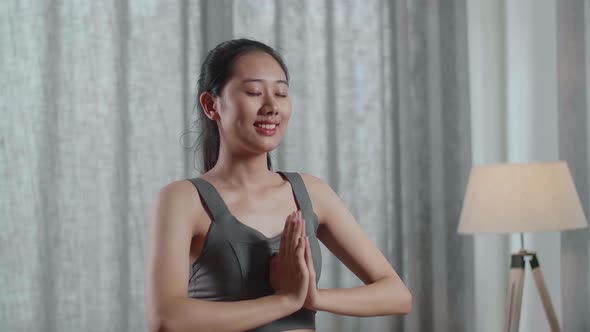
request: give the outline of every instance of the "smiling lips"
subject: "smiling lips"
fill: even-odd
[[[258,122],[254,124],[256,131],[262,134],[267,136],[271,136],[275,134],[276,130],[279,125],[278,123],[264,122]]]

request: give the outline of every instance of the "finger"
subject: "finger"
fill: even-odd
[[[301,210],[298,211],[299,230],[298,236],[301,238],[303,249],[304,254],[305,252],[305,243],[304,239],[305,233],[305,220],[303,219]]]
[[[306,247],[306,259],[309,276],[309,282],[316,285],[317,288],[316,274],[315,269],[313,263],[313,259],[309,241],[309,239],[306,235],[305,239]]]
[[[290,235],[292,224],[293,214],[290,214],[288,218],[287,219],[284,231],[281,242],[281,246],[283,249],[283,257],[287,256],[289,252],[289,245]]]
[[[289,237],[289,233],[291,228],[291,222],[293,215],[294,214],[290,214],[287,218],[284,227],[281,237],[279,248],[279,257],[282,258],[286,255],[287,251],[287,245]]]
[[[311,251],[309,247],[309,239],[306,235],[305,240],[305,259],[307,260],[308,264],[311,259]]]
[[[281,258],[283,257],[286,251],[285,250],[285,244],[288,233],[290,223],[291,215],[288,215],[285,222],[283,231],[281,235],[281,238],[279,246],[279,254]]]
[[[297,229],[297,225],[296,212],[293,212],[293,215],[290,221],[290,226],[289,231],[287,236],[286,247],[286,254],[290,257],[295,254],[296,249],[297,245],[297,237],[295,236]]]
[[[298,245],[297,249],[297,253],[299,256],[300,254],[304,261],[305,259],[305,251],[306,247],[305,245],[305,241],[304,237],[299,237]]]
[[[299,238],[301,239],[298,244],[296,255],[298,259],[299,266],[302,272],[306,275],[308,275],[308,269],[304,255],[306,253],[304,252],[305,248],[303,238]]]
[[[296,216],[293,221],[294,223],[293,228],[291,234],[291,247],[293,251],[295,251],[298,245],[299,234],[300,230],[300,223]]]
[[[303,248],[302,243],[303,242],[298,240],[296,248],[294,254],[295,252],[296,261],[297,259],[298,263],[301,261],[301,256],[303,256],[301,250]]]
[[[300,212],[300,216],[301,224],[302,224],[300,236],[304,237],[306,234],[306,222],[303,218],[301,211]]]
[[[315,273],[315,271],[313,263],[313,259],[309,241],[309,239],[306,235],[305,237],[306,255],[307,265],[308,263],[308,268],[311,273]]]
[[[300,214],[299,219],[301,224],[299,236],[301,237],[303,242],[303,246],[305,247],[305,243],[306,227],[306,223],[304,219],[303,218],[302,213],[303,212],[299,211]]]

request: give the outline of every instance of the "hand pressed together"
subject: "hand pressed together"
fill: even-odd
[[[316,306],[319,299],[319,294],[316,283],[316,274],[313,263],[309,240],[306,235],[305,224],[305,220],[302,218],[301,211],[297,210],[287,217],[281,239],[279,250],[271,259],[270,272],[270,277],[271,285],[277,294],[282,294],[286,295],[299,307],[304,307],[312,310],[316,310]]]

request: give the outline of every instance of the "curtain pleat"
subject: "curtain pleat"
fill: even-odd
[[[575,1],[557,2],[556,10],[557,34],[557,84],[559,132],[559,155],[561,160],[567,161],[580,199],[588,219],[590,208],[590,119],[589,112],[590,96],[589,92],[590,80],[590,1],[576,0]],[[561,286],[562,320],[561,325],[564,331],[590,331],[590,318],[588,314],[590,306],[590,229],[580,229],[582,230],[561,232]]]

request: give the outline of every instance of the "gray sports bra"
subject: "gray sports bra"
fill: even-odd
[[[187,179],[194,184],[210,213],[212,222],[200,255],[190,268],[188,291],[188,297],[217,301],[235,301],[253,299],[273,294],[269,276],[269,267],[271,255],[279,250],[281,234],[271,238],[237,220],[228,209],[215,187],[202,178]],[[319,280],[321,272],[321,252],[317,238],[318,218],[313,210],[310,198],[299,173],[278,172],[290,182],[298,208],[306,222],[306,233],[309,238],[316,275],[316,285]],[[302,328],[315,329],[315,311],[303,308],[292,314],[251,330],[257,332],[268,332]]]

